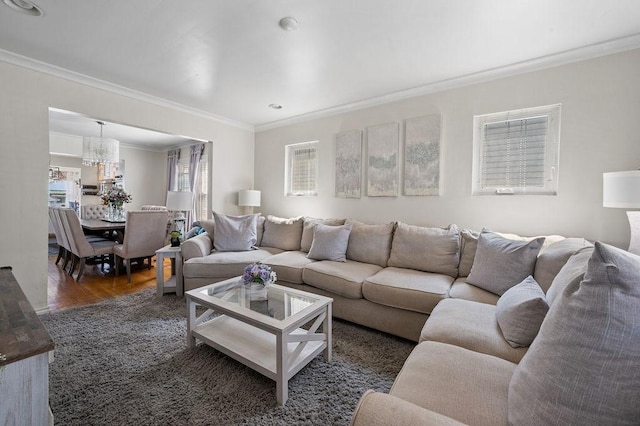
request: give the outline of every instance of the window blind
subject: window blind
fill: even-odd
[[[307,143],[288,146],[289,170],[289,187],[286,195],[317,195],[318,151],[317,142],[312,143]]]
[[[547,116],[504,121],[485,124],[484,133],[484,143],[482,147],[482,166],[480,184],[482,188],[545,188],[545,152],[549,121]]]

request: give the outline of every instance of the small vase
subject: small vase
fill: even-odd
[[[268,300],[268,287],[260,283],[254,283],[250,283],[248,287],[250,299],[251,301]]]

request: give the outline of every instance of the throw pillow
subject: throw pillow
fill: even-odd
[[[592,246],[581,249],[570,257],[569,259],[554,278],[550,287],[546,293],[547,302],[551,307],[567,287],[576,285],[582,281],[587,268],[588,262],[592,255],[593,251],[593,247]]]
[[[565,238],[548,246],[547,248],[543,247],[537,258],[534,275],[541,288],[546,292],[552,283],[554,278],[572,255],[584,247],[591,246],[589,242],[582,238]],[[549,239],[549,237],[546,238],[545,245]]]
[[[479,236],[477,249],[472,268],[466,282],[501,296],[505,291],[524,280],[528,276],[533,274],[537,256],[544,242],[544,237],[536,238],[530,241],[518,241],[505,238],[484,228]]]
[[[279,218],[268,214],[264,224],[264,230],[260,246],[277,248],[282,250],[291,251],[300,250],[303,221],[303,217],[289,218]]]
[[[451,225],[447,229],[416,226],[398,222],[396,229],[393,236],[388,266],[412,269],[427,272],[445,274],[455,278],[458,274],[459,252],[459,235],[457,225]]]
[[[301,246],[300,250],[304,252],[309,252],[314,236],[314,230],[316,224],[321,223],[326,225],[337,226],[345,224],[345,219],[340,219],[334,218],[324,219],[305,217],[304,219],[302,235],[301,240]]]
[[[508,419],[510,424],[524,425],[543,424],[637,424],[640,417],[640,327],[640,257],[617,248],[596,242],[583,281],[569,285],[552,306],[543,323],[538,335],[512,376],[508,393]]]
[[[321,224],[316,224],[313,236],[313,240],[307,257],[316,260],[328,260],[333,261],[346,262],[346,252],[352,225],[333,226]]]
[[[524,281],[509,289],[500,297],[496,305],[496,318],[501,331],[506,341],[514,348],[521,347],[527,347],[532,343],[537,334],[549,308],[543,290],[532,276],[528,276]]]
[[[256,244],[257,240],[257,214],[249,215],[235,216],[219,214],[214,212],[215,231],[214,244],[214,249],[218,251],[245,251],[252,250]]]
[[[471,270],[476,253],[479,234],[477,231],[473,231],[465,228],[464,230],[460,231],[461,241],[461,250],[459,266],[459,276],[463,277],[467,277]]]
[[[359,262],[372,264],[386,267],[391,247],[391,243],[395,225],[395,221],[387,224],[366,224],[349,219],[347,219],[346,224],[351,224],[352,228],[347,249],[347,259]]]

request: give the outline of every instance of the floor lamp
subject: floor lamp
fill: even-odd
[[[191,211],[193,204],[193,193],[188,191],[168,191],[166,205],[167,210],[176,212],[174,216],[174,229],[180,233],[180,237],[184,237],[185,233],[185,218],[184,211]]]
[[[640,170],[633,171],[611,172],[603,174],[603,207],[626,208],[640,209]],[[628,251],[635,254],[640,255],[640,211],[627,211],[627,214],[630,226],[630,243]]]
[[[253,214],[253,207],[259,207],[261,204],[261,192],[257,190],[243,190],[238,192],[238,205],[246,208],[247,214]]]

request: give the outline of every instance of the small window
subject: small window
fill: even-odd
[[[288,145],[286,146],[285,159],[286,162],[285,167],[285,195],[290,196],[313,196],[317,195],[318,161],[318,141]]]
[[[485,115],[474,116],[474,136],[473,195],[500,194],[542,194],[553,195],[557,193],[558,176],[560,121],[560,104]]]
[[[198,174],[196,181],[195,195],[196,199],[195,207],[196,211],[196,218],[193,220],[206,220],[208,211],[207,207],[208,191],[208,160],[205,154],[201,158],[198,170]],[[181,161],[178,165],[178,170],[177,191],[191,191],[189,176],[189,165],[188,161]]]

